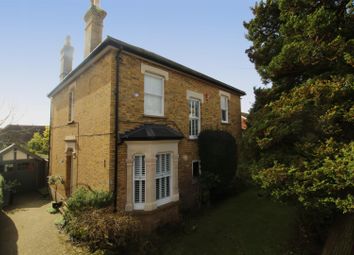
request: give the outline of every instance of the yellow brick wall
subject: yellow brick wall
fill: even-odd
[[[182,207],[191,207],[195,201],[195,195],[198,188],[196,183],[192,181],[192,160],[198,160],[197,141],[188,139],[189,127],[189,108],[187,98],[187,90],[189,90],[200,93],[204,95],[204,102],[201,106],[201,129],[216,129],[225,130],[231,133],[238,142],[241,132],[241,119],[240,96],[232,92],[190,76],[152,63],[135,56],[128,54],[122,54],[121,58],[120,91],[120,98],[119,111],[120,119],[119,126],[120,134],[144,123],[156,123],[167,124],[181,131],[186,138],[179,143],[179,190]],[[164,109],[165,117],[163,118],[144,116],[144,75],[141,71],[141,62],[156,67],[169,73],[169,79],[164,82]],[[220,98],[219,91],[225,91],[231,94],[229,105],[229,124],[221,124]],[[122,194],[118,194],[120,205],[125,205],[125,196]],[[123,162],[120,166],[120,171],[127,171]],[[121,156],[120,161],[125,161],[126,154]],[[122,179],[121,187],[125,185]],[[122,177],[126,176],[121,172]],[[123,151],[125,146],[121,146]]]
[[[241,121],[240,98],[237,94],[215,86],[209,83],[179,72],[154,64],[135,56],[122,52],[120,68],[119,127],[120,134],[144,123],[155,123],[166,124],[181,131],[186,138],[179,142],[179,190],[182,207],[192,207],[195,201],[195,195],[198,188],[192,179],[192,160],[198,159],[197,140],[188,140],[189,124],[188,118],[189,110],[187,98],[187,90],[195,91],[204,95],[204,102],[201,106],[201,129],[219,129],[229,131],[238,141],[241,133]],[[77,157],[74,161],[74,166],[77,176],[75,183],[84,184],[96,189],[112,190],[114,158],[115,149],[113,132],[114,128],[114,92],[116,81],[116,53],[112,50],[85,71],[71,84],[57,94],[52,100],[51,160],[50,164],[51,174],[65,176],[66,163],[65,144],[65,136],[76,135],[78,144]],[[144,116],[144,75],[141,71],[141,62],[153,66],[168,72],[169,79],[165,81],[164,118],[157,118]],[[127,148],[125,143],[119,145],[118,160],[118,209],[124,210],[126,202],[126,162]],[[229,108],[229,124],[221,124],[220,99],[219,90],[231,93]],[[74,86],[75,98],[74,117],[75,123],[67,124],[68,108],[68,95],[70,86]],[[59,191],[63,194],[63,190]]]
[[[114,74],[115,56],[115,52],[110,52],[101,58],[89,68],[82,73],[79,77],[68,86],[55,95],[52,100],[51,119],[51,150],[50,175],[60,175],[66,178],[66,168],[65,137],[70,136],[75,136],[77,144],[77,156],[74,160],[74,182],[78,185],[88,185],[93,188],[107,190],[111,189],[110,184],[110,180],[113,172],[111,151],[113,131],[113,115],[112,100],[113,95],[112,78]],[[75,100],[74,109],[74,123],[68,123],[68,96],[70,89],[74,89],[74,96]],[[64,195],[62,187],[59,192]]]

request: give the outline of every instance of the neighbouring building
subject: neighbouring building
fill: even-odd
[[[43,133],[44,129],[45,131],[45,126],[33,125],[14,125],[10,124],[3,128],[0,128],[0,150],[1,150],[14,143],[26,146],[28,142],[32,139],[34,133],[38,132]]]
[[[6,148],[0,151],[0,174],[3,175],[6,181],[18,181],[21,185],[16,189],[21,192],[33,191],[45,186],[47,182],[46,183],[47,173],[47,160],[37,155],[32,153],[26,149],[14,143]]]
[[[243,131],[247,129],[247,123],[248,113],[246,113],[242,112],[241,115],[241,127]]]
[[[110,37],[102,41],[103,20],[107,13],[99,7],[99,1],[94,1],[85,16],[86,27],[85,36],[85,60],[72,71],[73,48],[68,36],[61,52],[61,82],[49,94],[51,101],[50,174],[64,176],[65,184],[57,191],[64,200],[80,185],[88,185],[92,188],[113,191],[116,208],[140,217],[143,223],[153,226],[178,219],[179,208],[190,208],[194,206],[197,198],[200,169],[197,146],[198,133],[204,129],[217,129],[229,131],[239,141],[241,134],[241,118],[240,99],[245,93],[238,89],[151,52]]]

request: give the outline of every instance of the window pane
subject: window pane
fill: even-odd
[[[156,200],[158,200],[166,198],[170,196],[170,187],[171,161],[171,154],[167,153],[161,153],[163,154],[158,154],[156,157],[156,172],[161,174],[157,175],[156,176],[156,188],[155,186],[156,194]]]
[[[191,99],[189,101],[189,106],[190,108],[189,113],[190,111],[189,118],[189,135],[192,136],[196,136],[199,134],[200,130],[200,102],[199,100]]]
[[[222,121],[227,121],[227,115],[226,110],[222,110]]]
[[[169,197],[170,195],[170,177],[166,177],[166,197]]]
[[[156,200],[159,200],[160,198],[160,179],[156,179]]]
[[[225,96],[221,96],[221,109],[224,109],[225,110],[227,106],[226,107],[227,103],[227,98]]]
[[[145,93],[161,96],[162,96],[163,88],[163,80],[162,78],[158,78],[145,74],[144,84],[145,88]]]
[[[134,202],[137,203],[144,203],[145,201],[145,156],[143,155],[139,155],[134,157]]]
[[[162,97],[158,96],[151,95],[145,94],[144,103],[145,114],[157,115],[161,115],[162,113]]]
[[[140,183],[139,181],[135,181],[135,203],[139,203],[140,201]]]
[[[145,182],[143,179],[141,182],[141,202],[144,203],[145,201]]]

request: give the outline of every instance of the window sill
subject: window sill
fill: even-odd
[[[198,137],[196,136],[190,136],[189,135],[188,140],[198,140]]]
[[[69,121],[68,120],[67,125],[69,125],[75,124],[75,121],[73,120]]]
[[[158,211],[160,211],[168,209],[175,206],[178,206],[179,202],[180,201],[172,201],[170,202],[157,207],[155,210],[148,211],[142,210],[133,209],[131,212],[133,215],[138,215],[136,216],[143,215],[147,215],[154,214]]]
[[[161,116],[157,115],[152,115],[144,114],[143,117],[150,118],[166,119],[167,119],[167,117],[162,115]]]
[[[221,121],[221,124],[230,125],[231,123],[229,121],[225,122],[226,121]]]

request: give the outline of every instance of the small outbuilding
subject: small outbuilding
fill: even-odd
[[[42,157],[37,155],[18,145],[15,143],[0,151],[0,174],[4,177],[6,181],[10,181],[17,180],[21,185],[17,189],[22,192],[35,190],[42,187],[46,185],[47,169],[47,160]]]

